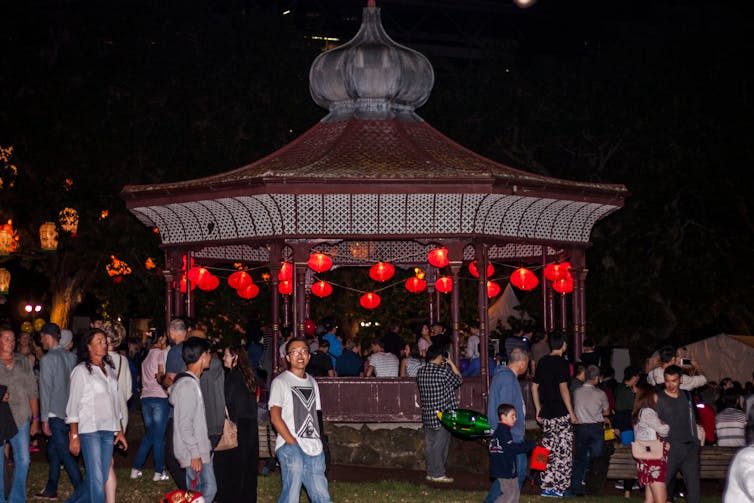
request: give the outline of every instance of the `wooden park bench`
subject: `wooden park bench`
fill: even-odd
[[[728,467],[737,449],[732,447],[702,446],[700,453],[700,471],[701,479],[709,479],[724,480],[727,475]],[[607,476],[608,479],[635,479],[637,475],[636,462],[632,456],[630,446],[626,445],[616,445],[614,454],[611,456]]]
[[[274,457],[275,453],[276,432],[269,422],[265,423],[261,422],[258,424],[259,452],[259,459],[265,459]]]

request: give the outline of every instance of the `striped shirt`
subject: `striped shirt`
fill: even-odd
[[[377,377],[398,377],[399,373],[399,360],[394,354],[380,351],[372,354],[368,360],[368,365],[374,368],[374,375]]]
[[[746,445],[745,435],[746,421],[746,416],[743,411],[733,408],[726,408],[717,414],[716,419],[716,427],[717,445],[727,447],[737,447]]]

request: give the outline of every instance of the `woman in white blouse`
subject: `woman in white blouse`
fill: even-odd
[[[107,342],[105,333],[100,329],[94,329],[86,335],[79,349],[79,363],[71,372],[70,392],[66,410],[66,421],[70,426],[70,451],[75,455],[82,453],[86,470],[86,479],[82,493],[71,498],[65,503],[105,503],[105,483],[111,463],[114,445],[119,444],[126,450],[127,444],[121,424],[122,417],[117,379],[113,363],[107,352]]]

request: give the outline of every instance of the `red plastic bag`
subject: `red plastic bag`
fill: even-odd
[[[191,489],[185,490],[177,489],[168,493],[166,493],[160,501],[160,503],[205,503],[205,499],[203,498],[202,494],[194,490],[198,481],[198,475],[192,482]]]
[[[544,447],[540,446],[537,446],[533,449],[531,458],[530,469],[542,471],[546,469],[550,451]]]

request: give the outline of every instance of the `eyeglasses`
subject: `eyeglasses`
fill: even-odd
[[[292,350],[287,353],[297,355],[306,356],[309,354],[309,350],[304,348],[299,348],[301,349],[292,349]]]

